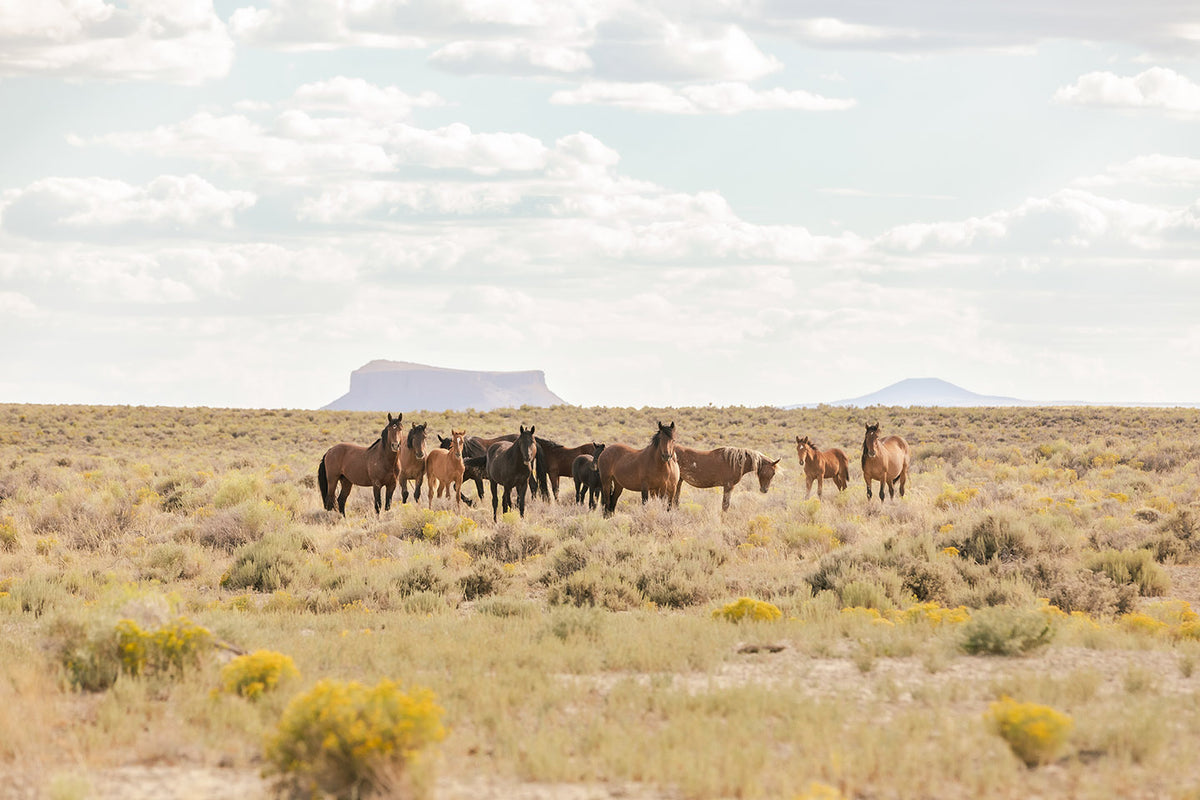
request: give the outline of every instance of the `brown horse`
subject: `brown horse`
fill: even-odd
[[[519,434],[508,434],[490,438],[475,436],[467,437],[464,444],[464,459],[467,464],[466,478],[475,480],[479,498],[483,496],[483,482],[487,477],[484,465],[486,462],[478,459],[485,458],[490,447],[499,442],[515,442]],[[536,438],[537,450],[534,469],[530,477],[529,490],[532,496],[540,492],[544,499],[549,499],[549,493],[545,458],[541,447],[542,439]],[[482,478],[478,477],[482,472]]]
[[[491,492],[494,523],[497,519],[497,485],[503,486],[503,511],[508,512],[512,506],[511,493],[515,487],[517,494],[517,506],[522,518],[524,514],[526,493],[531,488],[530,478],[534,475],[537,448],[534,438],[535,425],[527,429],[522,425],[515,441],[497,441],[488,448],[486,459],[486,466]]]
[[[624,444],[607,445],[597,458],[597,466],[601,481],[601,500],[604,516],[610,516],[614,513],[617,501],[623,489],[640,491],[644,505],[649,496],[664,497],[671,506],[679,476],[679,465],[675,456],[674,421],[668,427],[658,422],[658,428],[649,445],[639,450]]]
[[[596,457],[604,448],[605,444],[595,444],[596,450],[594,455],[582,454],[577,456],[572,465],[572,475],[575,487],[576,503],[582,504],[586,495],[588,501],[589,509],[595,509],[600,492],[600,478],[596,463]]]
[[[401,446],[399,453],[400,472],[398,477],[398,481],[402,496],[402,501],[407,503],[409,495],[407,484],[409,480],[414,480],[414,500],[419,502],[422,483],[425,472],[425,444],[427,423],[416,424],[412,423],[411,427]]]
[[[818,483],[818,498],[822,497],[824,479],[831,478],[838,490],[843,491],[847,488],[849,479],[848,458],[844,450],[836,447],[822,451],[806,436],[802,438],[797,435],[796,444],[798,459],[805,472],[806,484],[806,499],[809,498],[814,480]]]
[[[893,434],[879,439],[879,424],[875,423],[866,425],[862,454],[862,468],[868,499],[872,497],[872,480],[880,483],[879,492],[881,503],[884,499],[884,488],[886,484],[890,498],[895,498],[895,483],[899,482],[899,495],[904,497],[910,459],[908,445],[902,437]]]
[[[722,447],[704,451],[677,445],[676,456],[679,466],[679,478],[674,489],[673,502],[677,507],[682,484],[686,482],[697,488],[723,487],[722,511],[729,510],[731,491],[746,474],[753,471],[757,475],[762,493],[766,493],[773,478],[780,459],[772,460],[761,452],[732,447]]]
[[[380,438],[368,447],[344,442],[330,447],[323,456],[318,469],[318,484],[324,508],[331,511],[334,507],[336,489],[337,510],[345,517],[345,505],[353,485],[373,486],[375,512],[379,515],[381,507],[381,489],[386,489],[386,499],[383,504],[385,510],[389,509],[399,473],[399,455],[402,435],[401,414],[394,418],[389,412],[387,426],[381,431]]]
[[[452,430],[451,443],[448,449],[434,449],[427,454],[425,460],[425,471],[428,481],[428,505],[431,509],[435,491],[439,497],[445,494],[454,493],[456,510],[461,510],[462,498],[461,490],[464,477],[463,449],[465,430]]]
[[[544,455],[545,473],[545,478],[557,502],[560,478],[573,476],[573,467],[576,457],[583,455],[595,456],[598,449],[604,447],[594,442],[585,443],[572,448],[568,448],[554,441],[538,437],[536,441],[540,461]],[[543,488],[541,478],[539,474],[539,488]]]

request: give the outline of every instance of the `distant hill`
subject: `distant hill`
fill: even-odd
[[[1029,406],[1037,403],[1009,397],[980,395],[938,378],[912,378],[903,380],[867,395],[829,402],[828,405],[864,407],[877,405],[902,407],[911,406],[967,407],[1002,406]],[[806,406],[798,405],[793,408]]]
[[[456,370],[399,361],[373,360],[351,373],[349,392],[322,408],[329,410],[339,410],[405,412],[419,410],[433,411],[474,409],[480,411],[528,405],[538,407],[565,405],[565,401],[546,387],[544,372],[537,370],[508,372]]]

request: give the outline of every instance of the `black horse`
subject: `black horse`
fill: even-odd
[[[518,434],[509,434],[492,438],[470,436],[465,440],[463,450],[465,469],[464,480],[475,480],[478,496],[483,498],[483,483],[488,477],[480,460],[486,457],[489,448],[494,444],[500,442],[516,442]],[[535,437],[537,448],[534,471],[530,474],[529,489],[531,496],[540,494],[547,501],[550,497],[548,468],[545,455],[542,451],[542,439]]]
[[[600,492],[600,476],[594,459],[604,449],[604,444],[596,444],[594,454],[580,454],[573,460],[571,469],[575,487],[576,502],[581,505],[587,495],[589,509],[595,509]]]
[[[534,438],[534,425],[527,429],[522,425],[514,442],[498,441],[488,448],[486,459],[486,469],[491,491],[494,523],[497,519],[498,485],[503,487],[503,511],[508,512],[512,506],[511,493],[514,487],[517,492],[517,505],[520,515],[524,515],[526,493],[536,469],[535,465],[537,448]]]

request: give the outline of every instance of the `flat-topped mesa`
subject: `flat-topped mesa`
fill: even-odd
[[[399,410],[404,412],[422,410],[434,411],[474,409],[480,411],[521,406],[548,407],[567,403],[546,386],[544,372],[540,370],[512,371],[479,371],[450,369],[401,361],[373,360],[351,373],[350,391],[322,409],[329,410],[380,411]]]

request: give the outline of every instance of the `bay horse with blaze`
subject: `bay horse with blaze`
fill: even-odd
[[[803,437],[796,436],[796,444],[798,459],[805,472],[806,484],[806,500],[810,497],[812,485],[816,480],[819,499],[823,494],[823,483],[826,478],[831,479],[839,491],[843,491],[847,488],[849,479],[848,457],[844,450],[836,447],[821,451],[807,436]]]
[[[647,446],[639,450],[624,444],[610,444],[596,457],[601,484],[601,500],[604,516],[608,517],[614,513],[617,501],[623,490],[640,491],[644,505],[650,496],[666,498],[669,509],[674,500],[676,486],[679,480],[679,465],[675,453],[676,445],[674,440],[675,426],[674,421],[668,426],[658,422],[658,429]]]
[[[888,496],[894,499],[898,481],[900,497],[904,497],[910,461],[909,448],[906,441],[898,435],[890,435],[879,438],[879,423],[867,424],[863,444],[861,464],[869,500],[872,496],[872,481],[878,481],[880,501],[884,501],[884,489],[886,484]]]
[[[387,426],[381,431],[380,438],[368,446],[346,443],[338,443],[329,448],[323,456],[318,468],[318,485],[324,508],[332,512],[336,500],[338,511],[345,517],[345,504],[354,485],[372,486],[374,495],[374,509],[378,516],[381,508],[381,490],[386,490],[386,497],[382,503],[384,509],[389,510],[399,473],[399,454],[403,432],[401,424],[402,413],[393,418],[389,412]]]

